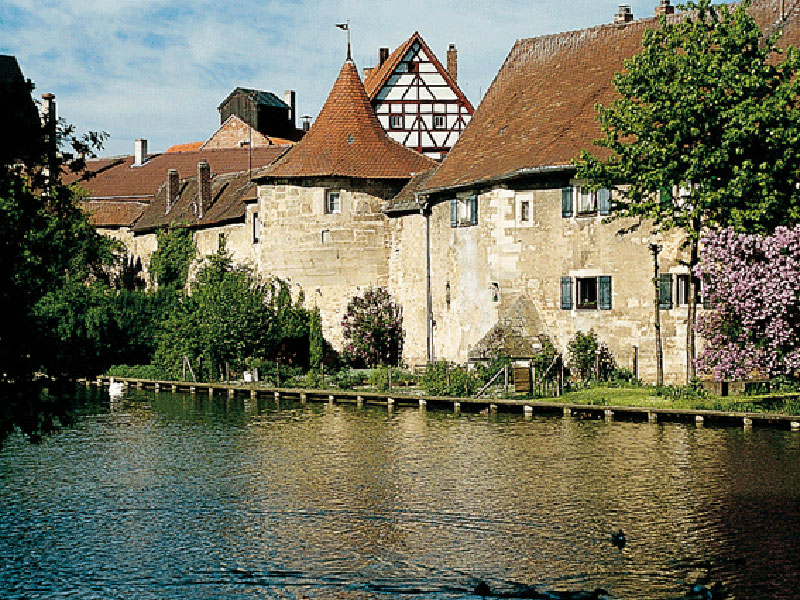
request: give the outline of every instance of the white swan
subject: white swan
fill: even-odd
[[[113,398],[122,396],[124,393],[124,383],[119,381],[115,381],[112,376],[109,381],[109,395]]]

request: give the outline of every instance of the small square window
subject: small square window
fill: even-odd
[[[530,221],[530,200],[522,200],[520,204],[520,221],[526,223]]]
[[[322,230],[321,235],[321,242],[322,244],[326,244],[330,243],[330,230]]]
[[[392,130],[399,130],[403,129],[403,117],[404,116],[400,115],[393,114],[389,116],[389,128]]]
[[[326,190],[325,205],[325,214],[337,214],[341,212],[340,193],[339,191]]]
[[[438,130],[442,130],[446,128],[446,115],[436,114],[433,117],[433,127]]]

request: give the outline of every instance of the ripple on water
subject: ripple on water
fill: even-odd
[[[389,415],[384,410],[259,402],[256,410],[240,401],[132,391],[112,412],[85,416],[35,447],[18,438],[9,440],[0,453],[0,558],[3,595],[9,598],[49,598],[61,593],[77,598],[442,598],[468,598],[479,579],[510,595],[519,583],[541,590],[607,588],[615,598],[676,598],[704,577],[724,583],[739,598],[793,598],[800,587],[798,434],[771,430],[741,430],[561,419],[523,419],[396,409]],[[622,551],[610,544],[610,531],[624,529],[628,543]]]

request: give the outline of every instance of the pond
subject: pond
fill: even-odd
[[[800,433],[783,430],[724,428],[552,418],[523,419],[520,415],[452,414],[446,411],[281,403],[129,390],[121,401],[92,403],[68,424],[34,445],[20,434],[11,434],[0,451],[0,596],[10,599],[67,597],[85,599],[256,598],[469,599],[477,583],[484,580],[497,595],[527,594],[605,589],[613,599],[681,599],[697,580],[723,584],[730,598],[797,598],[800,578]],[[627,544],[621,549],[611,544],[611,533],[623,528]]]

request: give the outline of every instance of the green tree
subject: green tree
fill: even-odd
[[[173,228],[162,228],[157,233],[157,250],[151,255],[150,269],[151,277],[157,286],[180,290],[186,286],[190,266],[196,255],[196,248],[191,230],[185,227],[175,227]]]
[[[596,187],[616,188],[615,218],[633,218],[633,228],[646,221],[657,231],[678,230],[684,235],[690,268],[698,264],[698,239],[706,228],[732,227],[740,231],[765,232],[780,224],[795,223],[800,217],[800,192],[795,185],[800,174],[800,109],[798,105],[800,54],[793,46],[782,50],[776,46],[781,30],[766,36],[747,12],[749,0],[733,6],[711,6],[711,0],[697,0],[679,8],[690,11],[677,21],[661,16],[658,28],[644,30],[641,52],[626,62],[624,70],[613,77],[620,98],[607,107],[598,106],[603,137],[594,143],[610,151],[599,157],[584,151],[578,163],[578,176]],[[690,276],[687,340],[687,380],[695,376],[695,337],[697,278]]]
[[[325,344],[321,324],[321,316],[318,308],[316,308],[309,314],[309,364],[312,369],[317,369],[324,360]]]
[[[207,257],[198,272],[196,280],[192,282],[189,295],[181,296],[162,327],[154,362],[173,377],[181,377],[185,358],[189,360],[198,378],[213,380],[225,373],[226,365],[237,372],[251,359],[273,360],[280,355],[282,344],[287,338],[308,336],[308,317],[301,305],[302,299],[292,303],[288,285],[279,279],[262,281],[250,266],[236,264],[223,244],[217,253]]]
[[[578,331],[568,344],[567,348],[570,367],[576,370],[582,380],[596,379],[601,380],[607,379],[615,368],[615,363],[612,355],[607,346],[599,341],[595,332],[591,329],[587,334]]]

